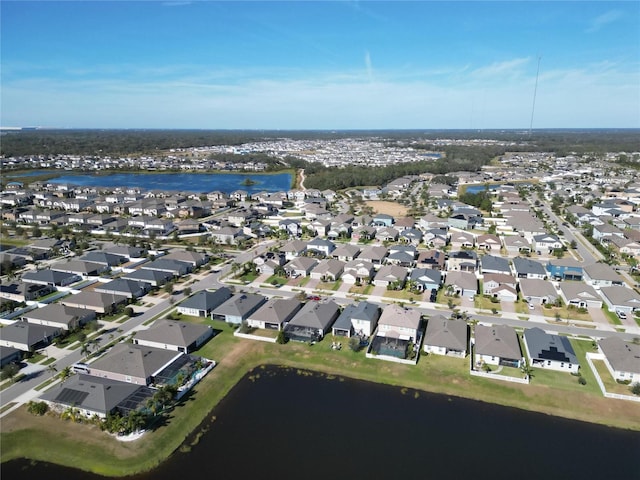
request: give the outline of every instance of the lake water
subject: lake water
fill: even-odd
[[[291,173],[271,174],[267,175],[253,174],[178,173],[163,174],[114,173],[116,174],[72,174],[60,176],[48,181],[55,183],[66,183],[79,186],[102,187],[136,187],[146,190],[182,191],[202,193],[217,191],[228,193],[237,190],[244,190],[250,193],[265,191],[270,192],[287,191],[291,188],[292,178]],[[243,182],[248,178],[257,183],[251,185],[243,185]]]
[[[475,401],[346,379],[327,379],[324,375],[274,367],[258,368],[241,381],[216,408],[204,423],[209,428],[189,453],[176,453],[154,471],[128,478],[132,480],[158,480],[183,478],[248,479],[396,479],[416,477],[430,479],[460,478],[487,479],[604,479],[637,478],[637,459],[640,452],[640,433],[563,419]],[[21,460],[2,464],[2,478],[63,478],[67,480],[103,478],[67,468]]]

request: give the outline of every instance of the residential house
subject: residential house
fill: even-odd
[[[596,288],[615,286],[620,286],[624,285],[624,280],[612,267],[603,263],[594,263],[594,264],[583,266],[583,278],[586,283]]]
[[[606,365],[614,379],[618,381],[629,382],[632,384],[640,383],[640,345],[625,341],[618,337],[609,337],[598,340],[598,346],[599,350],[604,356],[604,360]]]
[[[108,314],[114,312],[119,305],[125,305],[128,301],[127,297],[121,295],[100,293],[98,292],[85,290],[77,294],[66,297],[60,300],[60,304],[67,306],[88,309],[100,314]]]
[[[394,223],[394,217],[388,214],[376,213],[372,218],[372,225],[376,227],[391,227]]]
[[[94,290],[95,292],[109,294],[114,294],[124,296],[130,299],[136,299],[145,295],[150,289],[149,283],[121,278],[117,278],[109,282],[98,285]]]
[[[423,237],[423,233],[419,230],[412,228],[408,228],[400,232],[399,239],[402,243],[407,243],[412,245],[417,246],[422,242]]]
[[[221,287],[214,291],[202,290],[197,292],[181,302],[177,308],[178,313],[191,316],[204,317],[208,317],[211,313],[211,312],[234,295],[228,287]]]
[[[418,253],[414,245],[394,245],[389,247],[387,256],[384,261],[388,264],[396,265],[406,267],[413,267],[415,264],[415,259]]]
[[[398,230],[392,227],[378,227],[378,228],[375,234],[375,239],[381,242],[394,242],[398,240],[399,232]]]
[[[153,287],[159,287],[165,284],[170,280],[173,279],[173,274],[165,271],[153,270],[139,269],[128,273],[123,274],[120,278],[133,281],[146,283]]]
[[[332,257],[343,262],[352,261],[357,257],[360,252],[360,247],[356,245],[352,244],[340,244],[332,253]]]
[[[601,298],[592,286],[581,282],[561,282],[559,285],[560,294],[563,300],[566,305],[572,305],[578,308],[601,308],[603,303]]]
[[[17,302],[25,302],[32,301],[47,295],[56,291],[55,287],[47,284],[41,284],[18,282],[14,282],[9,284],[0,284],[0,298],[3,298]]]
[[[477,269],[478,261],[476,252],[471,250],[462,250],[458,251],[454,251],[449,254],[447,262],[447,271],[458,271],[473,272]]]
[[[244,321],[262,305],[266,302],[266,298],[262,295],[247,293],[238,293],[233,296],[212,310],[212,319],[224,320],[225,322],[239,325]]]
[[[454,271],[446,273],[445,284],[446,290],[451,292],[451,293],[472,298],[478,293],[478,281],[474,273],[464,271]]]
[[[477,248],[487,251],[495,251],[499,252],[502,245],[500,240],[497,235],[489,234],[481,234],[476,239],[476,244]]]
[[[375,336],[384,337],[388,337],[415,342],[420,338],[421,319],[421,315],[419,311],[414,309],[402,307],[396,304],[392,304],[385,306],[378,321],[378,328]]]
[[[77,275],[85,279],[98,276],[109,269],[107,265],[100,263],[88,262],[80,260],[70,260],[66,262],[55,262],[50,268],[53,270],[67,273]]]
[[[385,287],[399,290],[403,288],[408,276],[408,271],[406,268],[396,265],[383,265],[377,272],[373,280],[373,285],[380,287]]]
[[[317,219],[309,223],[309,228],[314,231],[316,236],[322,237],[326,237],[329,231],[331,224],[331,220]]]
[[[297,257],[285,264],[283,268],[287,276],[295,278],[301,276],[305,277],[310,275],[311,271],[318,265],[318,260],[310,257]]]
[[[546,267],[550,277],[556,280],[571,280],[578,281],[582,280],[583,274],[583,263],[571,258],[564,258],[558,259],[549,260]]]
[[[552,283],[546,280],[523,278],[519,280],[521,294],[524,300],[531,305],[542,305],[546,303],[553,304],[559,296],[555,288]]]
[[[323,239],[317,237],[307,243],[306,250],[308,252],[313,252],[319,255],[327,257],[331,256],[332,252],[335,250],[336,246],[334,243],[329,240]]]
[[[40,396],[39,400],[46,402],[53,411],[63,412],[71,408],[88,419],[96,417],[104,419],[109,415],[118,413],[121,417],[125,417],[132,411],[145,409],[148,401],[152,399],[156,391],[146,386],[133,384],[90,375],[79,374],[72,376],[65,381],[54,385]]]
[[[443,248],[448,244],[449,236],[447,230],[443,228],[434,228],[425,231],[423,238],[424,243],[431,248]]]
[[[495,365],[499,365],[518,368],[523,364],[523,359],[517,334],[513,327],[506,325],[498,325],[488,326],[479,324],[474,327],[474,361],[477,367],[484,364]]]
[[[503,257],[502,257],[487,254],[480,257],[481,270],[483,274],[494,274],[511,275],[512,271],[510,265],[509,260]]]
[[[203,345],[214,335],[214,330],[209,326],[167,319],[158,319],[148,329],[137,331],[133,340],[133,344],[166,349],[185,353],[189,353],[200,348]]]
[[[58,303],[52,303],[40,308],[28,311],[21,316],[22,320],[33,324],[42,325],[66,331],[69,331],[82,326],[96,319],[96,312],[89,309],[77,307],[73,307]]]
[[[524,342],[528,357],[531,361],[531,366],[558,371],[565,371],[577,374],[580,367],[577,357],[568,337],[548,333],[537,327],[525,329],[523,336]]]
[[[525,237],[517,235],[505,235],[503,238],[504,245],[509,255],[527,254],[532,252],[532,248],[531,244]]]
[[[237,239],[241,233],[241,229],[234,227],[223,227],[216,230],[211,230],[210,234],[213,241],[218,244],[223,244],[234,245],[237,243]]]
[[[326,301],[308,301],[284,327],[285,334],[290,340],[307,341],[320,341],[329,330],[331,326],[338,317],[340,313],[340,308],[333,300]]]
[[[386,247],[377,245],[370,245],[362,248],[361,252],[358,256],[358,260],[362,260],[370,262],[374,265],[381,265],[388,254],[388,250]]]
[[[280,230],[284,230],[291,237],[296,238],[302,236],[302,226],[300,220],[288,218],[286,219],[280,220],[278,225]]]
[[[551,254],[554,250],[563,248],[563,243],[556,235],[546,234],[539,235],[533,235],[533,245],[535,249],[539,255],[545,253]]]
[[[193,270],[193,266],[191,263],[162,257],[144,264],[139,268],[146,270],[155,270],[172,274],[175,277],[179,277],[185,275]]]
[[[517,280],[511,275],[496,273],[488,273],[483,275],[483,294],[493,296],[497,298],[501,301],[515,302],[518,297],[517,290]]]
[[[191,251],[179,250],[175,250],[162,257],[163,259],[179,261],[184,262],[191,264],[193,269],[204,265],[208,263],[209,259],[209,255],[205,253]]]
[[[343,272],[345,263],[335,259],[323,259],[314,267],[310,274],[311,278],[321,280],[327,282],[334,282],[338,280]]]
[[[0,328],[0,347],[5,348],[13,348],[23,352],[34,352],[39,349],[47,346],[52,343],[53,339],[62,333],[63,328],[24,321],[16,321]]]
[[[291,260],[301,255],[306,251],[307,247],[307,243],[301,240],[293,240],[284,245],[280,250],[284,254],[287,261]]]
[[[349,262],[347,262],[344,266],[342,277],[343,282],[347,284],[365,284],[369,283],[375,274],[375,266],[370,262],[359,258]]]
[[[258,309],[248,316],[247,321],[248,326],[254,328],[267,329],[282,330],[287,323],[291,320],[302,307],[302,303],[295,299],[271,298]]]
[[[26,283],[30,283],[42,285],[48,285],[54,287],[65,287],[82,280],[81,276],[73,273],[62,272],[49,269],[45,269],[39,270],[25,272],[21,277],[21,280]]]
[[[442,283],[442,275],[439,270],[424,268],[416,268],[411,271],[409,279],[415,289],[421,292],[433,292],[438,290]]]
[[[464,358],[466,355],[468,347],[469,329],[467,322],[463,320],[455,319],[449,319],[442,315],[433,315],[427,322],[423,343],[424,352],[433,354],[454,356]]]
[[[622,312],[629,315],[636,311],[640,311],[640,295],[633,289],[622,286],[612,286],[608,287],[600,287],[600,293],[610,312]]]
[[[513,258],[513,265],[517,278],[538,279],[547,279],[547,272],[542,264],[536,261],[527,258],[519,257]]]
[[[149,386],[156,383],[156,377],[162,376],[162,372],[171,369],[173,365],[179,365],[184,353],[173,350],[142,345],[125,342],[115,344],[107,353],[90,364],[89,375],[133,384]]]
[[[464,248],[470,249],[475,246],[475,238],[473,234],[467,232],[463,232],[456,230],[451,230],[450,233],[450,237],[449,242],[452,249],[457,250]]]
[[[380,307],[377,305],[366,301],[347,305],[333,325],[332,330],[333,335],[350,337],[354,334],[366,338],[372,335],[377,325],[378,320],[381,314]]]
[[[427,268],[439,270],[445,270],[445,265],[446,257],[445,253],[437,250],[420,251],[416,262],[416,266],[420,268]]]

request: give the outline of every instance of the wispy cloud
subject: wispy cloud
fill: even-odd
[[[365,50],[365,55],[364,59],[367,76],[370,82],[373,81],[373,70],[370,52],[367,50],[366,52]]]
[[[604,27],[615,22],[623,17],[622,11],[618,10],[610,10],[594,18],[590,23],[586,30],[587,33],[593,33],[598,31]]]

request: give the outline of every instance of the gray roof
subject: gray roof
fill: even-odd
[[[201,290],[183,301],[179,305],[179,307],[195,309],[206,311],[207,313],[216,308],[233,296],[232,291],[225,286],[214,291]]]
[[[348,304],[336,320],[333,326],[334,329],[345,330],[350,330],[352,326],[352,319],[371,322],[372,323],[376,322],[380,316],[380,309],[378,305],[364,301],[357,304]]]
[[[445,285],[454,285],[459,287],[465,290],[478,291],[478,282],[477,278],[473,273],[464,271],[452,271],[447,273],[445,280]]]
[[[105,250],[106,252],[114,255],[118,255],[130,258],[140,258],[144,256],[146,252],[145,250],[141,248],[122,245],[110,247]]]
[[[138,295],[142,295],[148,291],[149,287],[148,283],[136,281],[134,280],[121,278],[118,278],[106,283],[98,285],[94,290],[98,292],[109,293],[113,292],[120,293],[118,292],[135,296]]]
[[[91,251],[80,257],[80,260],[97,263],[110,266],[116,266],[126,261],[123,256],[100,251]]]
[[[325,331],[328,329],[339,314],[339,308],[337,304],[331,300],[325,302],[313,301],[308,301],[290,322],[290,325],[312,328]]]
[[[360,247],[356,245],[350,244],[341,244],[332,252],[332,256],[336,256],[355,257],[360,251]]]
[[[421,268],[413,269],[410,275],[410,280],[421,283],[433,283],[439,285],[442,281],[442,275],[440,271],[435,269]]]
[[[619,372],[640,373],[640,345],[625,342],[618,337],[609,337],[598,341],[599,346],[614,370]]]
[[[475,353],[483,355],[488,355],[506,359],[519,360],[522,358],[520,347],[516,332],[511,326],[503,325],[486,326],[478,324],[475,328]]]
[[[22,275],[21,279],[26,282],[43,282],[50,283],[55,285],[59,285],[63,283],[68,279],[76,275],[73,273],[57,271],[49,269],[43,269],[45,270],[31,271],[26,272]]]
[[[456,319],[448,319],[442,315],[435,315],[428,320],[424,338],[424,344],[462,351],[468,349],[468,326],[465,321]]]
[[[200,265],[207,261],[208,255],[205,253],[186,251],[177,250],[170,253],[161,258],[175,260],[189,263],[193,265],[193,266]]]
[[[540,279],[532,279],[522,278],[520,281],[520,289],[523,297],[547,297],[550,299],[554,299],[558,297],[558,293],[552,283],[548,281]]]
[[[333,276],[337,276],[341,274],[344,269],[345,263],[341,261],[334,259],[324,259],[319,262],[313,269],[313,273],[326,274],[332,274]]]
[[[238,293],[224,302],[219,306],[213,309],[214,314],[218,315],[235,316],[243,318],[250,314],[254,311],[266,301],[265,297],[261,295],[248,293]]]
[[[166,258],[160,258],[148,263],[141,266],[142,269],[151,269],[174,272],[178,272],[186,270],[189,271],[192,267],[192,263]]]
[[[526,274],[532,274],[546,276],[547,272],[542,264],[533,260],[527,258],[517,257],[513,259],[513,264],[516,271],[519,275]]]
[[[249,319],[259,321],[263,321],[267,323],[280,324],[287,322],[301,309],[303,304],[297,300],[293,299],[285,299],[271,298],[257,310],[249,316]]]
[[[584,266],[583,269],[584,273],[586,273],[590,279],[597,280],[604,280],[616,282],[622,282],[623,280],[621,276],[610,266],[603,263],[595,263],[595,264]]]
[[[610,287],[602,287],[600,290],[601,294],[614,306],[623,306],[635,309],[640,309],[640,295],[633,289],[622,286],[612,286]]]
[[[165,349],[133,344],[126,342],[122,342],[115,345],[103,356],[91,363],[91,370],[100,370],[123,375],[141,378],[150,378],[168,364],[175,358],[182,353]]]
[[[154,322],[148,329],[138,331],[135,336],[136,339],[183,347],[187,348],[208,332],[213,333],[210,326],[167,319],[161,319]]]
[[[383,325],[415,329],[419,328],[421,317],[420,311],[409,308],[405,308],[395,304],[392,304],[385,306],[379,319],[379,324]]]
[[[483,255],[480,260],[481,260],[481,264],[482,270],[489,270],[507,273],[510,275],[511,271],[508,259],[501,257],[490,255]]]
[[[68,325],[75,319],[82,319],[86,317],[94,317],[95,313],[88,309],[67,306],[59,303],[51,303],[43,307],[32,310],[23,314],[24,319],[43,320]]]
[[[99,263],[91,262],[80,260],[71,260],[67,262],[60,262],[54,263],[51,267],[52,270],[77,273],[84,274],[89,274],[96,273],[105,269],[105,265]]]
[[[532,359],[548,360],[578,364],[578,360],[574,350],[568,338],[561,336],[547,333],[538,327],[526,329],[523,336],[527,346],[528,352]]]
[[[150,283],[162,284],[171,279],[174,276],[169,272],[157,270],[138,269],[133,272],[124,274],[121,278],[133,280]]]
[[[136,400],[131,406],[135,408],[140,405],[148,398],[153,396],[154,391],[145,386],[132,384],[89,375],[73,375],[64,382],[54,386],[42,395],[41,399],[59,404],[99,413],[107,415],[135,395]]]
[[[592,286],[581,282],[560,282],[559,287],[568,301],[575,300],[592,301],[590,300],[601,301],[601,298]]]
[[[59,328],[29,323],[25,321],[17,321],[8,325],[7,325],[0,329],[0,340],[18,344],[23,344],[29,346],[29,347],[35,345],[46,338],[54,336],[55,333],[61,332]]]

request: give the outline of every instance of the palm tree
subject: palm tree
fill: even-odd
[[[55,363],[52,363],[54,364],[50,364],[47,368],[47,371],[51,373],[53,377],[57,372],[58,371]]]

